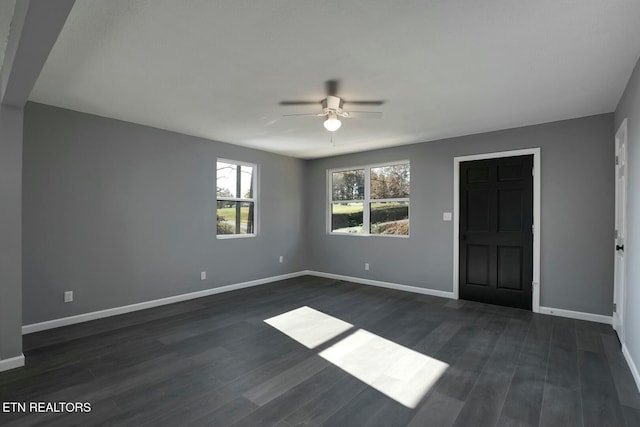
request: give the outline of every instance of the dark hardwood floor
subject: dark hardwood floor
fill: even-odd
[[[281,426],[318,425],[341,426],[640,426],[640,397],[611,326],[535,314],[520,310],[464,301],[457,301],[313,277],[304,277],[24,336],[26,368],[0,373],[0,402],[90,402],[91,413],[0,413],[0,426],[91,426],[95,425],[150,426]],[[357,329],[385,339],[377,341],[376,353],[363,363],[384,359],[383,349],[411,349],[410,358],[427,356],[446,368],[413,408],[381,391],[330,362],[321,352],[354,336]],[[354,325],[311,349],[264,321],[305,306]],[[404,366],[400,376],[412,369]]]

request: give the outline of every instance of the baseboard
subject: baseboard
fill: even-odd
[[[22,334],[28,334],[51,329],[99,319],[146,309],[217,294],[292,278],[298,277],[307,274],[301,271],[276,276],[208,289],[144,302],[97,311],[31,324],[22,326]]]
[[[0,372],[6,371],[24,366],[25,364],[25,358],[23,354],[19,356],[7,359],[0,359]]]
[[[306,275],[310,275],[325,278],[347,281],[361,284],[374,286],[409,292],[447,298],[454,299],[455,297],[453,292],[442,291],[394,283],[354,277],[322,272],[308,270],[301,272]]]
[[[613,325],[613,317],[611,316],[601,315],[589,313],[560,309],[553,308],[540,306],[540,310],[539,313],[544,314],[575,319],[589,321],[606,324]]]
[[[626,346],[626,344],[622,344],[622,352],[627,363],[630,369],[635,382],[638,389],[640,392],[640,374]]]
[[[296,272],[219,287],[169,297],[77,315],[22,326],[22,334],[28,334],[89,321],[156,307],[231,291],[251,287],[306,275],[345,281],[379,287],[451,299],[456,299],[453,292],[443,291],[375,280],[309,270]],[[613,316],[608,316],[540,306],[540,313],[608,324],[613,324]],[[19,363],[15,367],[24,365],[24,358],[21,363],[14,360],[19,358],[0,360],[0,372],[4,363]]]

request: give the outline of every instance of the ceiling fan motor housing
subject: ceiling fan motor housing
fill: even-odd
[[[341,110],[343,106],[343,100],[338,97],[329,95],[322,102],[323,109],[336,110]]]

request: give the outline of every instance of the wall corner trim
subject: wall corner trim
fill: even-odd
[[[6,371],[17,368],[25,366],[25,358],[23,354],[22,355],[7,359],[0,359],[0,372]]]
[[[638,389],[640,392],[640,374],[637,367],[632,358],[627,348],[626,344],[622,344],[622,352],[627,363],[630,369],[635,382]]]
[[[56,328],[99,319],[170,304],[236,290],[301,276],[307,274],[303,272],[294,272],[291,273],[244,282],[212,288],[194,292],[138,303],[92,312],[26,325],[22,326],[22,335]]]
[[[351,282],[361,284],[374,286],[397,290],[446,298],[455,299],[454,293],[452,292],[436,290],[400,284],[355,277],[329,273],[308,270],[301,272],[305,275],[308,275]]]
[[[544,314],[575,319],[588,321],[607,324],[612,326],[613,322],[613,317],[611,316],[601,315],[583,312],[547,307],[540,306],[540,310],[539,313]]]

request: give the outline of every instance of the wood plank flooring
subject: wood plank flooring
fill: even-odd
[[[0,426],[280,426],[563,426],[639,426],[640,396],[624,359],[615,332],[607,325],[534,314],[526,311],[464,301],[451,300],[308,276],[24,336],[26,368],[0,373],[0,402],[90,402],[91,413],[0,413]],[[413,408],[407,407],[320,356],[320,352],[360,329],[449,365]],[[309,348],[263,321],[305,306],[354,325],[352,330],[345,331],[314,348]]]

